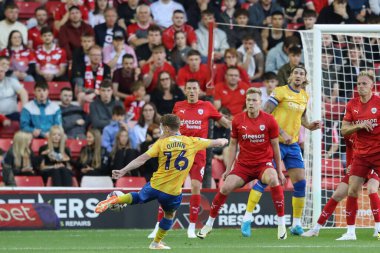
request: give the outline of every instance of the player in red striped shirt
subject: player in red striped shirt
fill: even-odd
[[[355,154],[351,166],[348,194],[346,206],[346,217],[348,229],[344,235],[336,240],[356,240],[355,225],[356,216],[358,208],[358,199],[359,192],[363,184],[369,173],[373,170],[378,175],[380,171],[380,129],[379,125],[380,119],[380,98],[372,92],[375,82],[375,77],[372,71],[360,71],[358,78],[357,85],[359,96],[350,100],[346,107],[346,112],[342,124],[341,132],[344,137],[356,132],[355,149]],[[380,200],[377,192],[369,195],[371,208],[375,218],[375,226],[378,232],[380,232]]]
[[[258,179],[261,184],[268,184],[271,186],[272,199],[278,216],[278,239],[283,240],[287,238],[284,215],[284,195],[281,185],[286,181],[280,166],[277,166],[277,172],[273,165],[273,158],[276,164],[281,164],[281,159],[279,141],[279,127],[273,116],[261,110],[261,91],[256,88],[249,88],[246,94],[246,106],[247,110],[235,116],[232,122],[232,128],[227,160],[227,168],[223,176],[225,180],[222,186],[212,202],[210,215],[205,225],[196,235],[203,240],[211,231],[214,223],[220,209],[226,201],[229,194],[236,189],[243,186],[254,179]],[[240,151],[235,160],[239,145]]]
[[[187,96],[187,100],[178,102],[174,105],[173,114],[177,115],[181,120],[180,132],[182,135],[205,138],[208,138],[209,119],[216,120],[221,125],[227,128],[230,128],[231,122],[221,115],[210,102],[199,100],[200,86],[199,82],[194,79],[189,79],[185,85],[185,95]],[[190,214],[189,218],[190,222],[187,233],[189,238],[196,238],[195,231],[196,222],[197,222],[201,198],[200,194],[206,161],[206,151],[199,151],[195,157],[194,163],[190,171],[191,183]],[[154,236],[154,230],[153,232],[150,236]],[[160,220],[160,214],[158,218]]]

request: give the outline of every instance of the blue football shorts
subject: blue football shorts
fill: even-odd
[[[282,159],[286,169],[287,170],[295,168],[300,168],[304,169],[304,163],[302,155],[301,149],[298,143],[294,143],[289,145],[280,143],[280,145],[281,159]]]

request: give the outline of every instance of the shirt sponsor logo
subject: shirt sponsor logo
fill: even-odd
[[[181,125],[186,125],[186,128],[189,129],[201,129],[202,121],[200,120],[181,120]]]
[[[243,134],[242,137],[243,140],[248,140],[252,143],[261,143],[265,142],[265,134]]]
[[[377,119],[368,119],[364,120],[359,120],[355,121],[355,124],[361,124],[365,122],[368,122],[372,124],[372,127],[377,127],[378,125]]]

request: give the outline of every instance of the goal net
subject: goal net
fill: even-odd
[[[303,226],[310,227],[315,224],[324,206],[330,198],[345,173],[346,167],[345,141],[340,132],[341,124],[344,114],[346,104],[352,97],[357,96],[356,83],[359,71],[366,70],[371,70],[375,72],[377,81],[379,80],[379,66],[380,60],[379,49],[380,41],[379,26],[373,25],[316,25],[312,31],[301,32],[302,41],[306,67],[308,71],[310,83],[306,88],[311,98],[308,109],[310,120],[322,119],[323,123],[322,131],[306,132],[304,156],[307,178],[307,200],[303,218]],[[359,208],[357,218],[357,227],[368,227],[373,226],[373,218],[365,185],[359,197]],[[333,227],[339,227],[346,226],[345,213],[345,199],[338,206],[335,212],[324,226]],[[380,82],[379,87],[375,86],[375,92],[380,91]]]

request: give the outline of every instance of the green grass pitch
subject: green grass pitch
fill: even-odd
[[[288,235],[288,239],[284,241],[280,241],[276,239],[277,229],[254,229],[252,237],[248,238],[243,238],[238,229],[216,229],[205,239],[188,239],[185,230],[180,230],[170,231],[165,240],[166,244],[172,247],[171,252],[191,252],[201,253],[205,252],[216,253],[228,252],[235,253],[248,252],[252,253],[256,252],[263,253],[280,253],[285,252],[296,253],[300,252],[305,253],[317,252],[328,253],[348,253],[361,252],[370,253],[380,252],[380,242],[376,238],[372,237],[373,229],[358,229],[357,232],[358,241],[334,241],[346,230],[340,229],[326,229],[322,230],[319,237],[309,238],[304,238]],[[72,230],[50,231],[4,231],[0,232],[0,253],[25,252],[51,253],[56,252],[73,253],[77,252],[81,253],[92,252],[111,253],[121,252],[125,253],[138,252],[152,252],[147,248],[151,240],[146,237],[150,230],[113,230]]]

